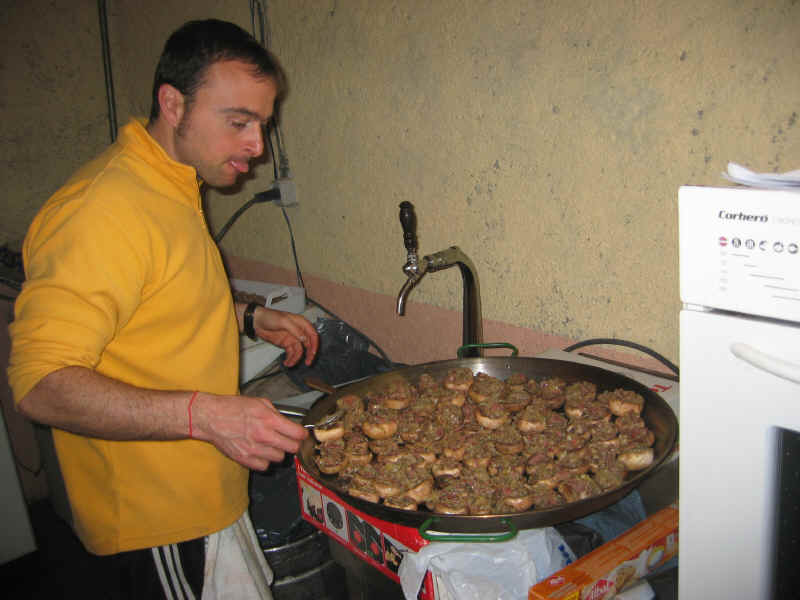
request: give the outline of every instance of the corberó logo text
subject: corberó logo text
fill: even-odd
[[[729,212],[723,209],[718,212],[718,218],[726,220],[730,220],[752,222],[759,222],[764,223],[768,222],[768,215],[758,215],[746,214],[742,212]]]

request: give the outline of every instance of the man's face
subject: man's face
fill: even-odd
[[[195,168],[199,177],[212,187],[227,187],[234,184],[239,174],[249,171],[249,160],[258,156],[264,151],[264,128],[272,114],[277,87],[271,78],[255,77],[252,65],[238,61],[224,61],[212,64],[207,71],[204,83],[196,90],[192,103],[182,115],[174,134],[174,158]]]

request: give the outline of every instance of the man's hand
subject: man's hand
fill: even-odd
[[[305,352],[305,364],[310,365],[313,361],[319,346],[319,337],[317,331],[309,321],[301,315],[262,307],[258,307],[254,314],[253,323],[256,334],[263,339],[286,350],[285,366],[293,366],[300,360]]]
[[[201,393],[197,397],[192,408],[194,427],[194,438],[209,442],[230,458],[246,467],[256,470],[265,470],[271,462],[282,462],[285,453],[295,453],[299,450],[300,444],[308,435],[306,429],[281,415],[267,399],[242,396],[219,396]]]

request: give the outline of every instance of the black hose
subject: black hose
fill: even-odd
[[[654,358],[674,372],[676,376],[679,376],[679,367],[657,352],[649,348],[634,342],[612,338],[596,338],[582,341],[574,344],[564,349],[564,351],[569,352],[588,346],[597,345],[614,345],[632,348],[642,352]]]
[[[258,203],[269,202],[280,198],[280,191],[277,187],[263,192],[259,192],[237,209],[216,235],[214,238],[215,243],[219,243],[222,238],[241,215],[254,204]]]
[[[109,42],[106,3],[105,0],[98,0],[98,7],[100,26],[102,51],[105,81],[111,142],[113,143],[117,137],[117,121],[111,59]]]
[[[277,127],[277,122],[274,117],[270,121],[270,123],[267,127],[265,133],[265,139],[269,146],[270,155],[272,158],[274,179],[277,181],[279,179],[279,175],[278,166],[272,141],[272,134],[273,130]]]
[[[266,48],[270,48],[270,30],[267,21],[266,10],[262,5],[260,0],[250,0],[251,25],[253,32],[253,36],[259,40],[262,46]],[[256,20],[258,17],[258,23]]]
[[[219,243],[223,237],[238,218],[248,209],[254,204],[256,203],[256,197],[254,196],[237,209],[216,235],[214,238],[215,243]]]
[[[296,268],[296,276],[299,287],[305,289],[305,285],[299,265],[297,254],[295,241],[290,221],[287,213],[285,207],[281,206],[281,208],[290,236],[290,242]]]

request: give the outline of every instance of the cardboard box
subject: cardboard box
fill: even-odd
[[[529,600],[609,600],[678,554],[678,511],[673,505],[659,511],[621,535],[532,587],[529,593]]]
[[[397,573],[403,553],[410,550],[415,552],[430,542],[421,537],[417,529],[381,520],[366,514],[351,506],[336,494],[322,485],[304,469],[295,457],[301,512],[304,519],[328,535],[393,580],[399,583],[399,577]],[[419,600],[432,600],[436,599],[432,575],[428,572],[418,596]]]

